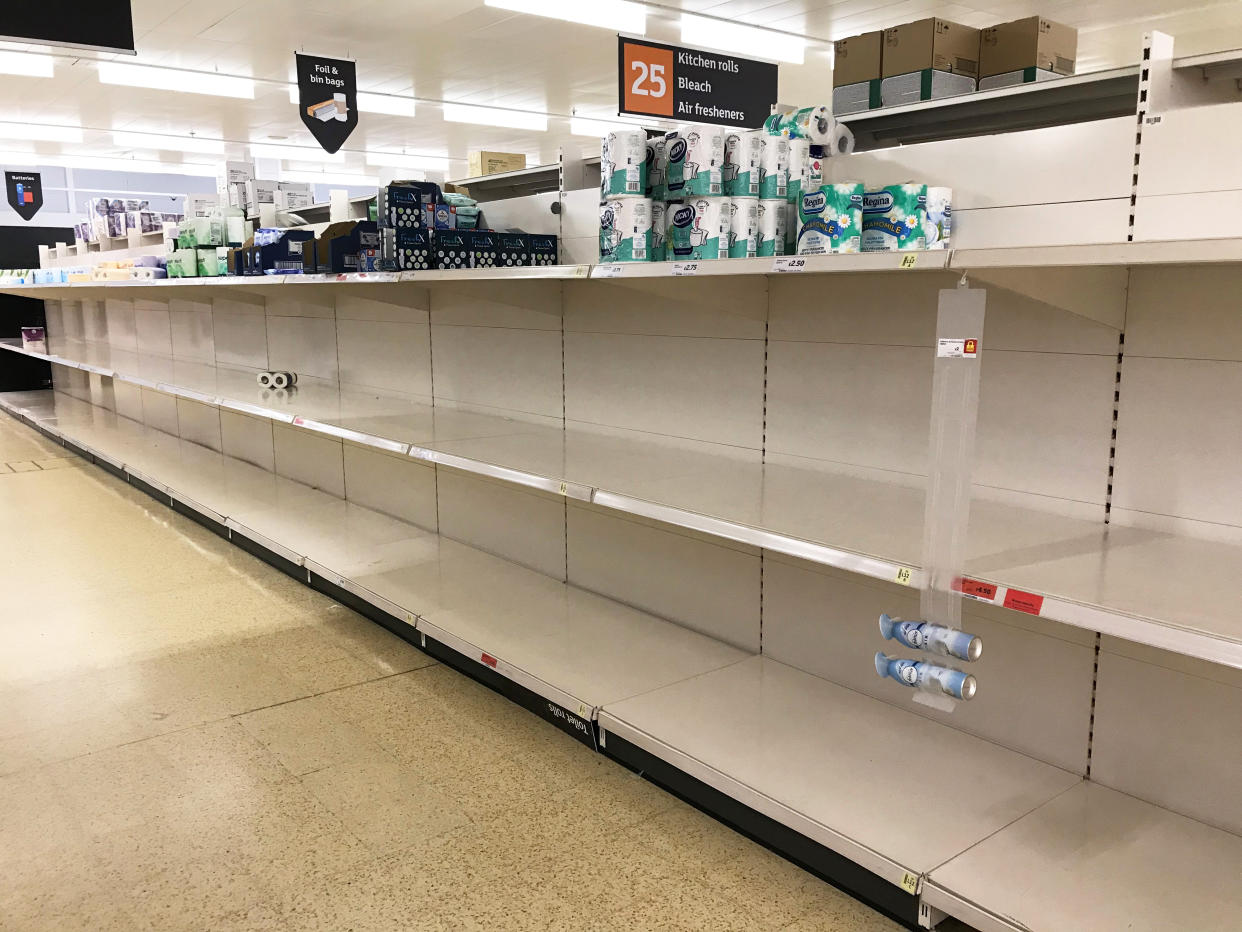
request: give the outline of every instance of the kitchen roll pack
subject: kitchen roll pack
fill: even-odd
[[[725,159],[722,175],[725,196],[759,197],[760,180],[759,172],[766,133],[762,130],[729,132],[725,137]]]
[[[749,258],[757,255],[759,230],[758,209],[760,201],[756,198],[746,198],[739,197],[729,199],[730,223],[728,238],[728,258]]]
[[[601,197],[605,199],[610,197],[630,195],[642,197],[647,196],[648,176],[648,151],[646,133],[641,129],[613,131],[603,137],[601,149]]]
[[[650,261],[652,244],[652,201],[644,197],[613,197],[605,200],[600,207],[599,255],[601,263],[640,262]]]
[[[723,259],[729,257],[729,236],[732,220],[730,199],[721,197],[699,197],[680,202],[669,202],[666,206],[667,231],[665,244],[666,258],[673,261]]]
[[[788,204],[783,200],[758,200],[757,205],[758,229],[758,244],[756,254],[760,256],[778,256],[786,254]]]

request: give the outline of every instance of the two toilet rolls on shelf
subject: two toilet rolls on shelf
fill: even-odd
[[[285,371],[264,371],[257,374],[256,379],[260,387],[266,389],[286,389],[297,385],[297,373]]]
[[[824,146],[829,156],[848,155],[854,151],[854,136],[849,128],[835,120],[828,106],[817,106],[790,112],[772,114],[765,123],[765,129],[769,135],[793,139],[804,139],[812,144]]]

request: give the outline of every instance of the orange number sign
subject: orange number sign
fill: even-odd
[[[625,43],[623,59],[624,105],[626,110],[664,116],[673,116],[673,100],[672,87],[674,58],[672,50]]]

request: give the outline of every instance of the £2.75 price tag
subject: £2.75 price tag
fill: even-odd
[[[675,276],[692,276],[697,274],[698,270],[698,262],[689,262],[687,263],[674,263],[672,273]]]
[[[617,264],[610,264],[608,265],[601,265],[596,267],[593,273],[593,277],[598,278],[612,278],[619,277],[622,273],[622,267]]]
[[[804,257],[792,256],[783,256],[774,258],[772,273],[781,273],[802,272],[806,270],[807,262]]]

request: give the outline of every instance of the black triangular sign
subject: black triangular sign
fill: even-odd
[[[29,172],[11,172],[6,171],[5,175],[8,204],[26,221],[30,221],[43,205],[41,174]]]
[[[323,58],[296,53],[296,64],[299,92],[299,108],[301,119],[321,146],[329,153],[337,153],[357,125],[356,73],[354,61]]]

